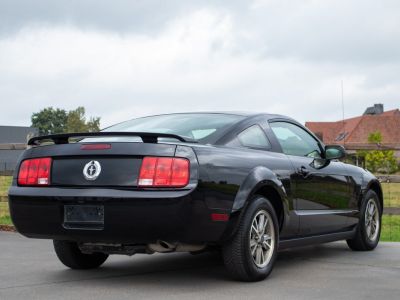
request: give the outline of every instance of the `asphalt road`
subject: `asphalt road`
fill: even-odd
[[[343,242],[289,250],[280,253],[275,269],[267,280],[255,283],[246,283],[231,281],[225,271],[220,258],[217,254],[207,253],[194,256],[189,254],[178,253],[174,254],[139,255],[131,257],[119,256],[111,256],[101,269],[90,271],[76,271],[67,269],[59,263],[53,251],[51,242],[46,240],[31,240],[14,233],[0,232],[0,299],[143,299],[293,299],[400,299],[400,243],[381,243],[374,252],[351,252]]]

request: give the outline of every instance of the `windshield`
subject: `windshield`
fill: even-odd
[[[199,141],[207,138],[208,137],[229,127],[240,120],[244,119],[244,117],[239,115],[216,113],[189,113],[185,114],[174,114],[145,117],[131,120],[114,125],[103,130],[106,132],[142,132],[165,133],[175,134],[180,136],[185,137]],[[137,140],[136,138],[114,137],[111,139],[117,141]]]

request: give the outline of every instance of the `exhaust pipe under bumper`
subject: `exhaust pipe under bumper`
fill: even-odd
[[[148,247],[151,251],[163,253],[168,252],[194,252],[203,250],[206,246],[206,244],[195,244],[175,243],[171,243],[164,241],[157,241],[156,243],[148,244]]]

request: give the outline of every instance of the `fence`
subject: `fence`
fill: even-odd
[[[26,149],[26,144],[18,143],[11,143],[3,144],[5,143],[0,143],[0,176],[5,176],[12,175],[14,170],[16,166],[16,163],[23,150]]]
[[[377,176],[380,181],[383,189],[384,201],[384,213],[382,223],[382,228],[381,239],[388,241],[400,241],[400,175],[393,175],[389,176]]]
[[[14,171],[16,167],[16,162],[4,161],[0,161],[0,176],[12,176]]]

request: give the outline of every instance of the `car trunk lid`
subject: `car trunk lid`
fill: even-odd
[[[96,145],[96,143],[78,143],[57,145],[51,145],[32,148],[32,157],[52,157],[51,186],[105,186],[136,187],[142,161],[144,156],[153,156],[172,157],[175,155],[176,145],[172,144],[152,143],[145,143],[139,142],[135,143],[121,142],[116,143],[107,143],[108,147],[82,147],[86,145]]]

